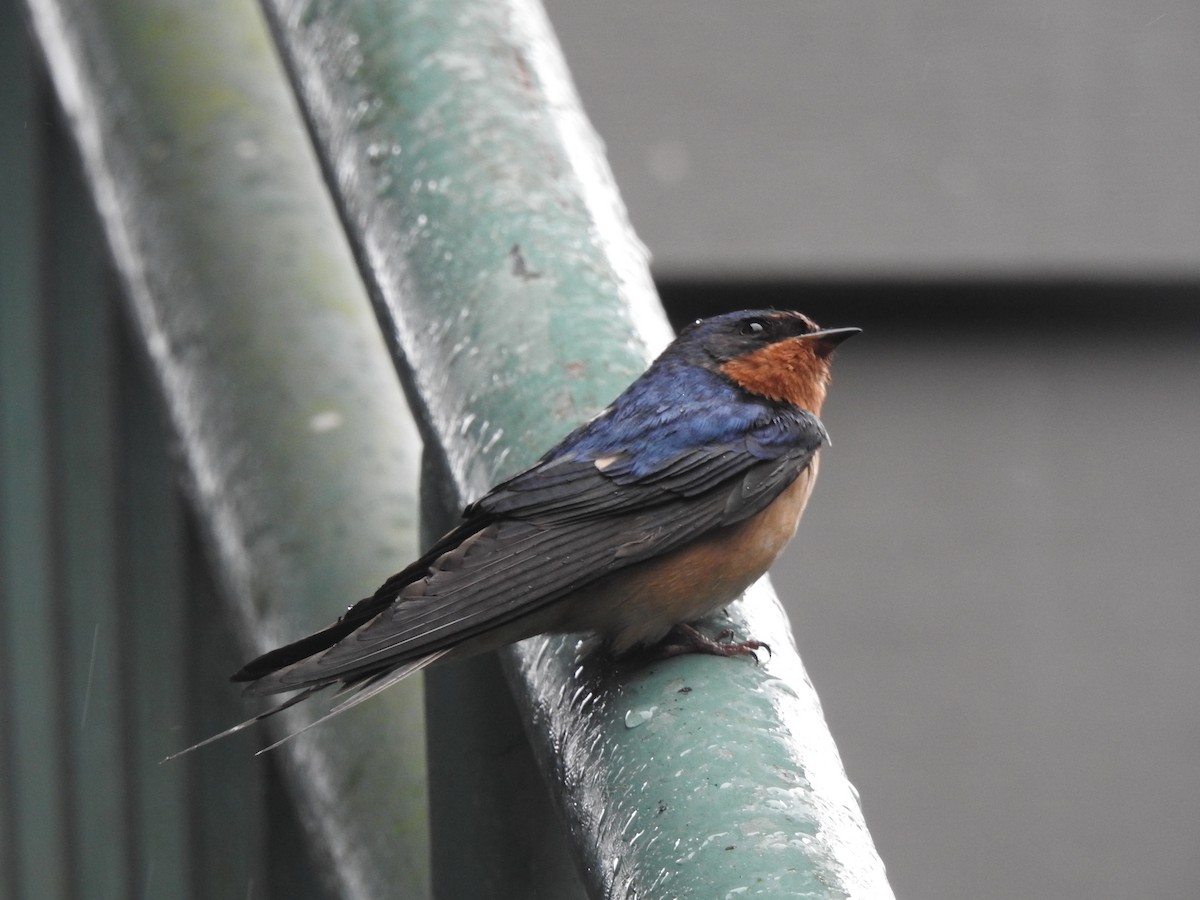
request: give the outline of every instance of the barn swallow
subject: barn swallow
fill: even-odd
[[[487,651],[541,633],[596,632],[616,655],[641,647],[664,646],[667,652],[749,653],[763,645],[755,641],[712,640],[689,624],[729,604],[767,570],[796,530],[817,475],[819,451],[829,440],[819,416],[825,399],[834,349],[859,328],[822,329],[798,312],[759,310],[726,314],[693,322],[610,406],[571,433],[536,462],[466,507],[460,524],[329,627],[252,660],[231,677],[254,696],[299,691],[288,701],[217,737],[222,737],[334,684],[349,692],[330,716],[431,664]]]

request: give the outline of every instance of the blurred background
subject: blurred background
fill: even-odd
[[[841,350],[825,418],[834,442],[797,540],[773,576],[899,898],[1200,897],[1200,166],[1200,6],[1176,2],[809,2],[601,4],[555,0],[546,3],[590,117],[602,136],[634,226],[653,254],[660,291],[677,322],[723,309],[764,305],[802,308],[824,325],[861,325],[867,332]]]
[[[735,307],[798,307],[826,325],[866,329],[840,352],[825,420],[834,441],[799,536],[773,577],[898,897],[926,900],[1200,896],[1200,161],[1200,7],[1190,0],[886,3],[661,0],[647,4],[547,0],[552,21],[675,324]],[[118,543],[126,557],[97,557],[119,638],[142,649],[109,667],[114,684],[144,676],[176,621],[132,623],[129,606],[187,593],[190,684],[157,687],[199,698],[234,661],[223,624],[204,614],[216,593],[165,452],[166,430],[118,307],[118,287],[52,95],[12,0],[0,3],[0,156],[5,165],[0,317],[31,257],[49,298],[30,319],[3,318],[0,388],[45,404],[1,409],[8,475],[20,461],[33,475],[5,479],[2,577],[28,570],[41,579],[31,596],[64,584],[90,604],[99,594],[57,543],[76,517],[95,544]],[[111,834],[150,896],[239,897],[256,877],[279,897],[318,896],[273,771],[253,782],[229,776],[244,747],[214,751],[188,776],[144,765],[185,740],[172,733],[153,746],[111,747],[129,781],[125,801],[100,791],[87,814],[104,819],[120,801],[134,810]],[[90,630],[67,641],[83,652],[66,671],[40,660],[59,681],[0,693],[0,795],[16,789],[11,721],[29,708],[47,746],[81,720],[158,721],[139,705],[55,709],[55,691],[105,668]],[[68,611],[33,610],[52,650],[69,624]],[[22,635],[8,644],[8,675],[41,651]],[[14,840],[0,840],[0,897],[17,867]],[[197,737],[230,720],[229,708],[213,706],[191,726]],[[29,518],[62,494],[95,505]],[[47,204],[19,209],[30,172]],[[105,301],[75,308],[54,300],[87,290]],[[65,765],[49,758],[36,774],[55,787]],[[27,824],[0,808],[0,839]],[[44,384],[46,358],[72,360]],[[53,467],[66,460],[78,481],[64,485]],[[116,423],[92,420],[102,397]],[[204,845],[227,863],[200,865]],[[160,824],[186,819],[182,837]]]

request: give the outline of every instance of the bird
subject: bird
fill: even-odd
[[[348,708],[430,665],[481,653],[542,633],[594,632],[615,656],[646,648],[668,655],[693,652],[729,656],[751,655],[766,644],[704,635],[694,624],[733,601],[765,572],[795,533],[817,477],[820,452],[830,441],[821,419],[835,349],[861,328],[822,328],[800,312],[773,309],[732,312],[694,321],[607,408],[568,434],[529,468],[508,478],[465,507],[459,524],[326,628],[257,657],[231,676],[252,696],[298,692],[286,701],[187,750],[227,736],[333,685],[345,696],[324,718]]]

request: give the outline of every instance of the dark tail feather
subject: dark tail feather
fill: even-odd
[[[294,642],[272,650],[250,661],[230,677],[232,682],[251,682],[329,649],[362,624],[361,622],[350,622],[348,615],[331,626]]]
[[[230,678],[236,682],[252,682],[327,650],[347,636],[376,617],[395,602],[405,588],[428,573],[433,562],[443,554],[461,544],[492,521],[489,515],[479,515],[461,524],[438,540],[423,556],[386,580],[373,595],[357,602],[333,624],[318,632],[264,654],[249,662]]]
[[[304,700],[323,689],[326,685],[318,685],[303,690],[294,696],[273,707],[223,731],[164,758],[161,764],[178,758],[200,748],[242,731],[256,723],[266,719]]]
[[[230,677],[233,682],[252,682],[327,650],[378,615],[395,601],[400,589],[388,581],[372,596],[358,602],[333,624],[317,632],[268,652],[250,661]]]
[[[446,648],[395,668],[343,683],[343,688],[334,696],[344,698],[316,720],[274,742],[256,753],[261,754],[276,747],[299,734],[367,700],[403,679],[439,660],[450,652],[450,648]],[[337,683],[328,682],[303,688],[296,695],[269,709],[232,727],[166,757],[162,762],[168,762],[219,740],[237,733],[288,708]]]
[[[418,671],[437,661],[449,652],[449,649],[444,649],[389,671],[377,674],[343,688],[336,696],[349,695],[315,720],[258,751],[255,755],[260,755],[277,747],[296,736],[356,706]],[[305,696],[310,692],[321,689],[321,686],[306,689]]]

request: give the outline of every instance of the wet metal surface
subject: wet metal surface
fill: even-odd
[[[639,246],[629,230],[596,141],[583,117],[541,9],[531,2],[418,2],[405,5],[316,1],[267,3],[343,217],[430,445],[437,447],[461,500],[479,496],[496,477],[515,472],[617,394],[669,337]],[[732,627],[773,643],[777,656],[759,668],[747,660],[686,658],[617,670],[574,639],[534,639],[508,654],[509,673],[536,752],[548,770],[593,895],[606,897],[739,896],[891,897],[890,889],[776,602],[764,583],[732,611]]]
[[[164,392],[194,501],[250,649],[258,650],[331,620],[341,603],[363,595],[415,550],[416,439],[398,385],[258,8],[246,0],[187,6],[143,0],[99,5],[39,0],[30,4],[37,33],[82,156],[137,327]],[[340,892],[349,897],[428,894],[421,691],[414,681],[377,705],[284,750],[301,813]],[[294,729],[308,713],[297,710],[287,723]],[[237,703],[229,711],[230,721],[247,711]]]
[[[533,639],[518,646],[519,676],[529,685],[522,695],[533,722],[548,733],[546,762],[555,767],[562,795],[572,803],[576,827],[586,835],[584,862],[606,896],[709,896],[868,897],[891,896],[880,862],[871,851],[856,792],[846,779],[815,693],[787,636],[788,622],[765,580],[712,625],[778,641],[774,654],[759,667],[749,660],[697,657],[615,663],[597,655],[589,643],[568,639]]]

